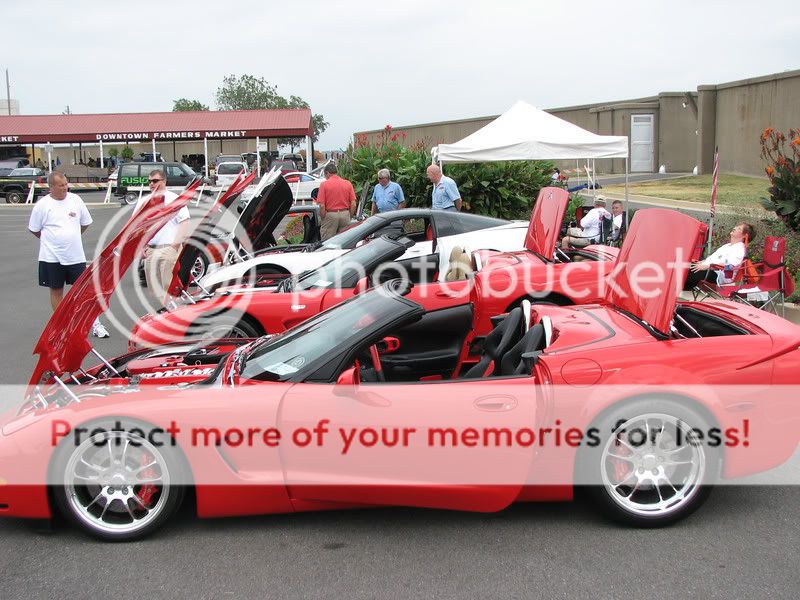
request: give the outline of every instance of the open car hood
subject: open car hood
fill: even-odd
[[[561,188],[551,187],[544,187],[539,193],[532,213],[528,230],[525,240],[525,248],[542,256],[548,260],[552,260],[555,247],[569,200],[569,195],[567,191]]]
[[[231,205],[240,197],[245,188],[251,185],[256,175],[254,171],[245,176],[240,174],[222,195],[213,203],[206,214],[198,223],[187,239],[173,269],[173,277],[167,292],[173,296],[178,296],[192,283],[191,270],[199,255],[214,239],[215,228]]]
[[[289,211],[293,203],[293,198],[290,186],[276,169],[263,176],[256,189],[253,197],[242,211],[239,221],[240,227],[245,231],[253,253],[276,244],[273,232],[278,224]]]
[[[665,335],[669,332],[678,296],[682,290],[688,272],[689,262],[697,259],[702,251],[708,229],[706,225],[688,216],[672,210],[654,208],[637,211],[626,236],[606,290],[605,301],[635,316]]]
[[[31,385],[38,384],[46,371],[58,374],[76,372],[81,366],[83,359],[92,348],[87,339],[92,323],[108,306],[110,297],[130,265],[138,256],[142,247],[175,213],[192,199],[200,182],[199,178],[190,184],[175,201],[167,205],[151,199],[129,222],[125,224],[117,235],[88,266],[68,292],[51,317],[34,349],[34,353],[40,356],[30,381]]]

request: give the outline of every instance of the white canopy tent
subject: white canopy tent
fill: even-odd
[[[476,132],[453,144],[440,144],[432,149],[432,162],[445,163],[486,162],[516,160],[572,160],[606,158],[625,158],[625,194],[627,200],[628,166],[628,136],[605,136],[592,133],[522,101],[518,101],[510,109]]]

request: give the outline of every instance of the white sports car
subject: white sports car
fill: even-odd
[[[250,275],[281,274],[298,274],[315,269],[370,239],[389,233],[402,233],[415,242],[399,260],[416,258],[438,264],[443,278],[447,264],[441,265],[441,261],[447,261],[452,247],[459,245],[469,250],[484,249],[510,251],[523,249],[525,236],[529,225],[527,221],[510,221],[466,213],[414,208],[382,213],[370,217],[324,242],[309,244],[273,247],[257,251],[255,255],[241,260],[241,253],[228,253],[227,258],[232,264],[209,264],[208,274],[198,283],[207,289],[222,283],[236,281]],[[269,201],[268,205],[283,206],[287,203]]]

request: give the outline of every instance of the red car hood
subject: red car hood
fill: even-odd
[[[214,202],[204,217],[200,220],[187,238],[187,242],[180,253],[173,270],[173,277],[167,292],[173,296],[178,296],[191,284],[191,270],[200,252],[212,242],[215,227],[228,209],[240,196],[246,187],[251,185],[256,175],[255,171],[245,176],[239,175],[228,188],[225,193]]]
[[[569,193],[562,188],[546,187],[539,192],[531,217],[528,231],[525,240],[525,248],[542,256],[548,260],[552,260],[556,243],[560,232],[564,216],[569,200]]]
[[[39,383],[44,373],[48,371],[58,374],[77,371],[81,366],[82,360],[91,349],[87,337],[94,320],[107,308],[109,299],[121,278],[141,251],[141,246],[155,234],[176,212],[190,201],[200,183],[199,179],[190,184],[178,198],[168,205],[152,200],[130,221],[122,228],[118,234],[82,274],[68,292],[51,317],[34,349],[34,354],[39,354],[39,360],[30,381],[31,385]]]
[[[698,250],[702,251],[708,228],[705,224],[685,215],[672,210],[655,208],[638,210],[626,236],[606,290],[605,301],[634,315],[665,335],[669,330],[678,296],[682,290],[688,272],[689,262],[698,257]]]

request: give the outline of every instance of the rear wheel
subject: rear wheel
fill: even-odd
[[[599,446],[581,448],[577,464],[578,483],[591,484],[585,490],[594,505],[611,518],[621,523],[642,527],[657,527],[669,525],[690,515],[705,502],[719,473],[720,460],[717,449],[704,442],[696,442],[696,430],[708,433],[708,423],[697,411],[673,401],[652,399],[632,402],[612,410],[593,424],[601,439]]]
[[[9,204],[20,204],[24,202],[26,197],[21,191],[14,190],[6,192],[6,202]]]
[[[137,203],[139,196],[139,195],[133,192],[127,192],[123,197],[125,204],[129,205],[133,205]]]
[[[91,435],[81,442],[68,437],[59,445],[54,458],[52,474],[57,483],[52,487],[55,504],[66,519],[88,534],[106,541],[125,541],[143,538],[160,528],[171,518],[182,502],[187,471],[183,466],[182,458],[167,434],[150,426],[124,421],[103,421],[90,424],[86,429]]]

